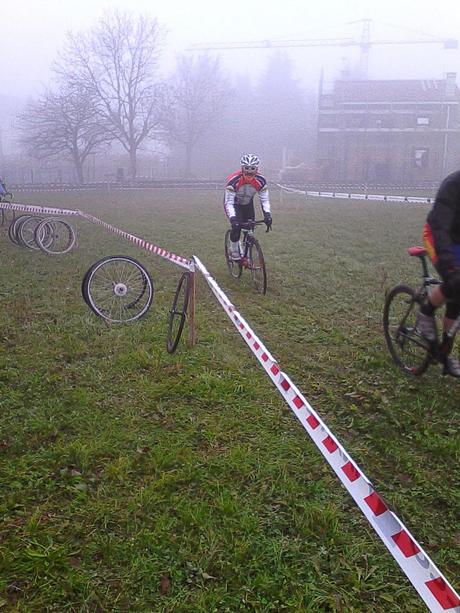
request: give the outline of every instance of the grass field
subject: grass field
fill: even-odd
[[[51,257],[15,247],[0,228],[0,610],[24,612],[265,612],[426,612],[422,601],[277,393],[200,277],[197,283],[197,345],[192,350],[182,341],[173,357],[165,351],[166,317],[181,269],[84,220],[71,220],[78,232],[78,248],[64,256]],[[460,571],[460,443],[459,384],[434,366],[421,378],[409,378],[393,366],[384,345],[381,322],[385,291],[399,281],[416,283],[419,264],[406,255],[405,247],[418,243],[428,206],[338,201],[272,193],[273,233],[258,232],[268,264],[268,295],[255,294],[247,280],[235,281],[228,274],[223,256],[224,219],[220,192],[140,191],[24,194],[15,201],[83,209],[120,228],[186,257],[196,254],[393,509],[458,590]],[[81,280],[89,265],[105,255],[134,256],[150,270],[156,291],[153,305],[145,319],[127,326],[109,326],[90,312],[80,295]]]

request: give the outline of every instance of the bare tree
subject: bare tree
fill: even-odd
[[[55,92],[48,90],[39,99],[30,102],[19,116],[19,128],[21,132],[21,143],[30,156],[40,158],[53,157],[61,153],[73,162],[78,183],[84,183],[84,162],[89,155],[98,151],[102,143],[107,141],[107,131],[100,125],[92,97],[87,91],[79,92],[71,90]]]
[[[98,114],[113,139],[118,141],[129,154],[131,176],[135,179],[137,171],[137,152],[144,142],[153,135],[159,124],[160,99],[163,87],[155,79],[157,65],[159,60],[163,33],[157,21],[143,16],[135,18],[130,14],[115,11],[107,13],[89,33],[68,33],[65,47],[53,69],[64,80],[81,90],[89,92],[95,101]]]
[[[163,124],[169,141],[182,144],[185,148],[185,175],[190,177],[192,166],[192,155],[194,147],[213,128],[220,117],[231,94],[230,86],[222,74],[218,58],[212,58],[206,55],[202,55],[195,58],[184,56],[178,57],[176,70],[172,78],[168,92],[167,104],[163,118]]]
[[[288,56],[284,53],[278,52],[269,58],[266,70],[262,75],[257,88],[254,99],[254,105],[257,110],[256,126],[261,154],[265,160],[275,168],[280,166],[283,146],[293,150],[300,159],[304,159],[315,140],[316,127],[313,95],[309,92],[304,92],[292,75],[292,66]]]

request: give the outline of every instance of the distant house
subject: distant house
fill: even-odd
[[[415,185],[438,181],[449,172],[460,168],[460,91],[455,83],[456,73],[448,73],[444,80],[362,80],[356,81],[342,80],[336,81],[331,93],[320,92],[319,101],[317,163],[320,179],[348,183],[377,183],[407,185]]]

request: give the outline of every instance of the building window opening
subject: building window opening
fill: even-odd
[[[414,158],[413,156],[414,166],[417,168],[426,168],[428,165],[428,149],[424,148],[419,148],[421,149],[415,149],[414,152]]]

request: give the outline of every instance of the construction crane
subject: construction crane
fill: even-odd
[[[247,41],[211,43],[200,43],[189,46],[189,51],[227,50],[238,49],[274,48],[329,47],[347,47],[356,46],[360,47],[360,68],[359,72],[363,79],[367,79],[368,75],[369,53],[371,46],[378,45],[411,45],[434,44],[442,44],[445,49],[458,49],[458,40],[452,39],[443,39],[433,38],[414,40],[371,40],[370,33],[370,25],[372,20],[368,19],[363,19],[352,23],[362,23],[362,28],[361,39],[345,38],[305,39]]]

